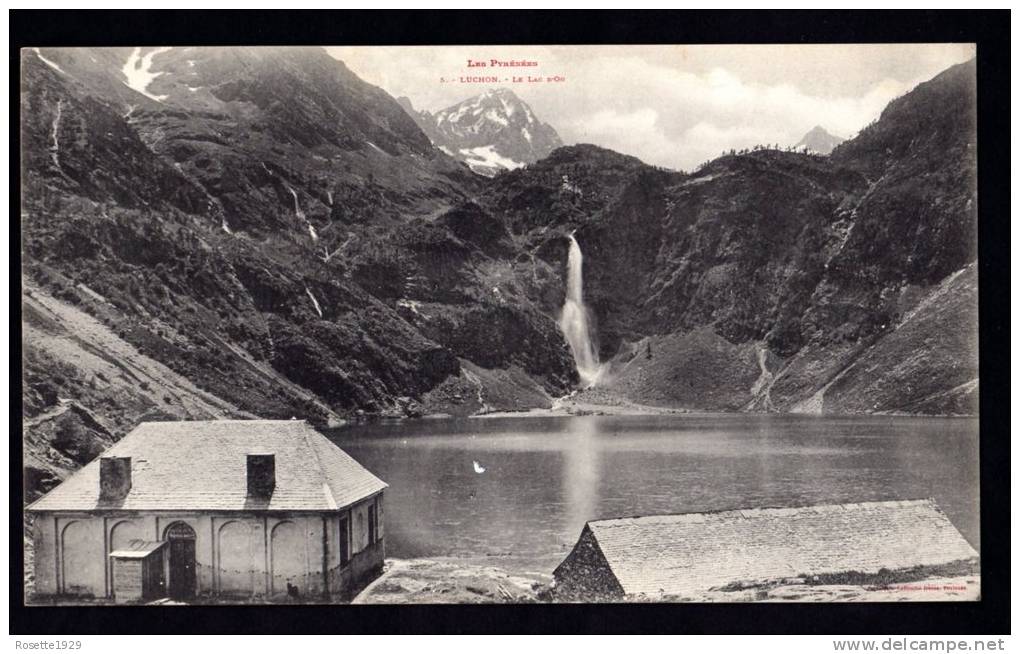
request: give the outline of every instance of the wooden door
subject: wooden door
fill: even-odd
[[[171,598],[184,600],[194,597],[196,585],[196,564],[195,533],[188,524],[181,522],[173,523],[167,530],[166,537],[169,542],[169,576],[168,593]]]

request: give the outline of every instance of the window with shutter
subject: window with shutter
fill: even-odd
[[[368,508],[368,541],[370,545],[377,541],[377,507],[374,501]]]
[[[349,517],[345,516],[339,520],[339,532],[338,547],[340,562],[340,566],[345,566],[349,563],[350,557],[350,522]]]

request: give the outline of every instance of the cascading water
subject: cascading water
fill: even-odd
[[[559,325],[571,349],[584,388],[592,386],[598,381],[603,370],[591,337],[588,309],[584,304],[582,271],[583,267],[583,254],[572,232],[569,237],[567,286],[566,299],[561,311]]]

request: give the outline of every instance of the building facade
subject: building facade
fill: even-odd
[[[382,567],[385,552],[383,495],[386,485],[305,422],[293,421],[228,421],[143,423],[108,451],[27,508],[33,516],[37,596],[109,598],[123,603],[165,596],[184,600],[204,596],[275,600],[287,598],[313,600],[341,596],[352,591]]]

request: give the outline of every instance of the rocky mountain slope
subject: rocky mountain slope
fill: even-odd
[[[299,416],[325,424],[366,415],[406,416],[441,411],[460,414],[546,404],[576,383],[576,372],[553,318],[539,306],[541,291],[554,294],[559,277],[548,263],[515,259],[519,250],[504,227],[469,201],[482,179],[434,147],[394,100],[318,49],[129,49],[26,50],[22,57],[24,402],[32,479],[50,479],[77,462],[64,449],[94,451],[147,416],[203,417],[220,415]],[[69,400],[84,408],[94,420],[59,409]],[[75,438],[55,438],[62,429]]]
[[[827,155],[831,153],[833,149],[845,140],[831,134],[821,126],[816,126],[808,132],[795,144],[794,149],[806,149],[810,152],[823,155]]]
[[[697,409],[857,412],[973,413],[977,412],[974,63],[957,66],[890,104],[879,120],[825,157],[763,149],[717,159],[690,175],[649,167],[637,159],[592,146],[561,147],[537,162],[487,180],[441,151],[394,100],[318,49],[29,49],[22,54],[23,412],[29,484],[38,493],[146,417],[301,416],[323,424],[365,417],[471,413],[548,406],[579,383],[570,352],[555,322],[564,297],[567,236],[573,230],[585,255],[585,296],[593,312],[600,354],[611,365],[602,391],[645,403]]]
[[[507,219],[508,225],[540,254],[562,258],[564,234],[573,229],[585,255],[585,290],[596,320],[601,356],[612,363],[605,385],[630,399],[698,409],[863,412],[977,413],[975,76],[973,61],[952,68],[890,104],[877,121],[827,157],[765,149],[718,158],[691,175],[659,171],[631,158],[591,146],[564,147],[527,169],[502,175],[486,188],[482,205]]]
[[[490,89],[477,96],[465,100],[433,114],[427,111],[416,111],[408,98],[402,97],[398,101],[435,145],[447,154],[464,162],[475,172],[490,177],[504,170],[511,170],[544,158],[563,143],[554,128],[538,119],[529,106],[507,88]]]

